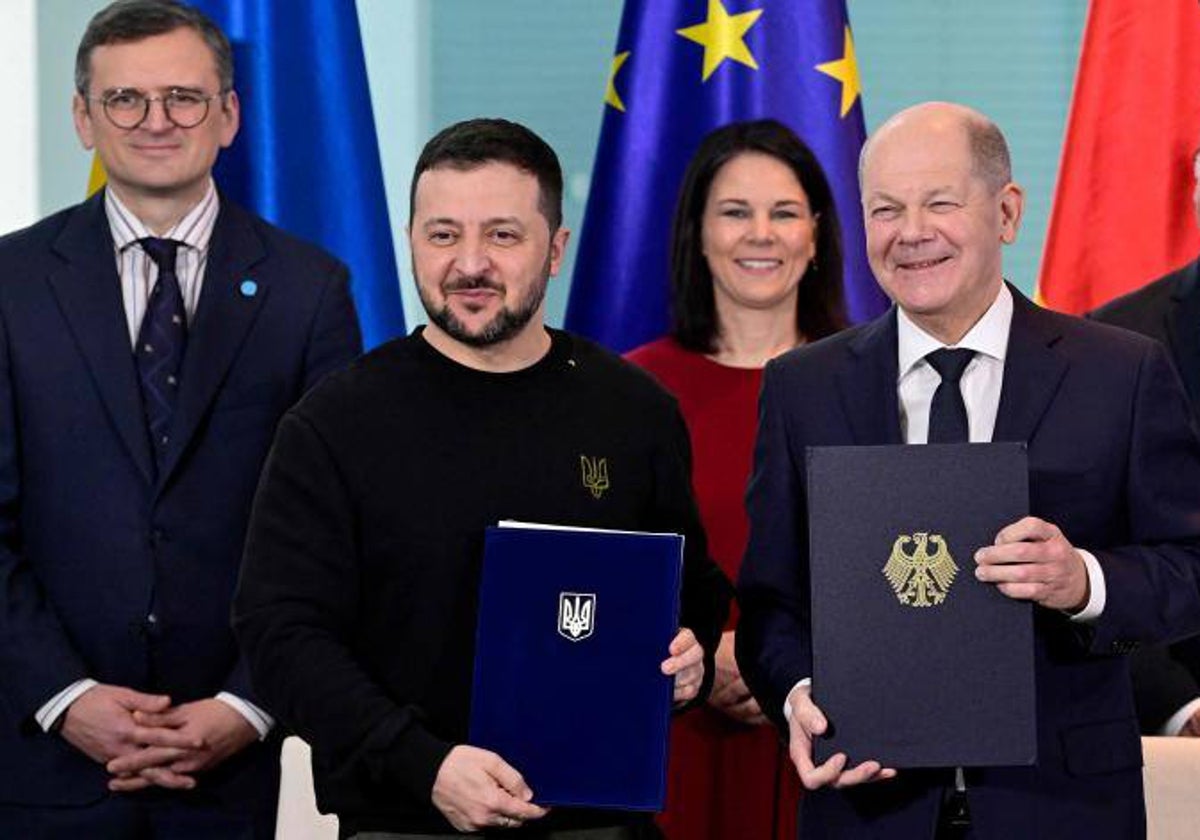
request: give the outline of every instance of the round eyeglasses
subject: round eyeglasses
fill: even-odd
[[[211,101],[224,95],[225,91],[207,95],[199,91],[187,89],[172,89],[162,96],[149,96],[137,89],[114,89],[99,97],[87,97],[88,101],[100,102],[107,118],[116,127],[129,130],[139,127],[148,117],[152,101],[161,102],[167,119],[177,127],[187,129],[199,125],[207,116]]]

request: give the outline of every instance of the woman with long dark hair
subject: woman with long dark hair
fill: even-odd
[[[751,469],[757,402],[763,365],[778,354],[833,333],[844,326],[840,232],[830,186],[813,153],[790,129],[773,119],[730,124],[707,135],[689,165],[678,200],[672,234],[672,334],[630,352],[629,358],[655,375],[678,399],[690,432],[694,456],[694,487],[713,557],[731,578],[736,580],[749,529],[741,498]],[[735,610],[718,646],[714,689],[705,709],[679,717],[672,732],[668,804],[659,824],[671,840],[762,840],[795,837],[799,784],[785,747],[742,681],[734,658]]]

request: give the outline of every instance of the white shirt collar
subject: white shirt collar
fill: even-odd
[[[206,249],[214,229],[220,202],[213,181],[210,177],[205,195],[162,237],[179,241],[202,252]],[[156,236],[119,198],[111,188],[105,190],[105,210],[116,250],[122,251],[139,239]]]
[[[1005,283],[1001,283],[1000,290],[996,298],[980,319],[954,347],[969,349],[1003,362],[1005,358],[1014,305],[1012,294]],[[898,349],[898,374],[901,379],[930,352],[947,346],[941,341],[927,333],[911,320],[901,308],[897,307]]]

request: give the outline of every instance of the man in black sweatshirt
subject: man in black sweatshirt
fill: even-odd
[[[618,529],[679,532],[686,536],[680,631],[663,657],[678,706],[701,699],[712,679],[712,653],[728,606],[730,587],[709,559],[690,489],[690,452],[685,428],[673,400],[646,376],[590,342],[543,325],[543,292],[562,259],[569,232],[561,226],[561,172],[555,153],[530,130],[503,120],[473,120],[448,127],[426,145],[414,173],[409,228],[414,272],[430,324],[383,347],[324,384],[287,414],[281,425],[257,495],[234,618],[257,688],[273,710],[312,745],[318,804],[340,817],[342,835],[429,837],[504,828],[513,836],[632,839],[654,832],[646,814],[540,807],[519,773],[500,756],[466,744],[479,578],[485,528],[503,518]],[[610,487],[597,496],[581,476],[581,457],[606,460]],[[563,697],[562,714],[571,714],[572,697]]]

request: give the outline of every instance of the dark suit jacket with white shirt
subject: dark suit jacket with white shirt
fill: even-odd
[[[56,735],[40,731],[33,714],[55,694],[82,677],[170,696],[175,704],[228,692],[255,702],[230,626],[229,614],[253,492],[279,417],[323,374],[346,363],[361,350],[345,266],[317,248],[293,238],[224,199],[215,224],[201,295],[189,332],[168,454],[156,477],[102,193],[0,241],[0,805],[83,805],[106,795],[107,772]],[[195,800],[236,805],[269,789],[278,772],[278,741],[253,746],[200,779]]]
[[[1045,837],[1131,838],[1145,833],[1140,744],[1130,688],[1127,654],[1140,644],[1178,637],[1200,628],[1200,441],[1188,426],[1186,401],[1163,347],[1134,334],[1040,309],[1016,291],[994,440],[1026,442],[1029,451],[1031,513],[1058,525],[1073,545],[1094,552],[1106,578],[1107,598],[1102,615],[1091,624],[1079,623],[1054,610],[1034,609],[1039,759],[1034,767],[967,769],[966,777],[975,833],[978,838]],[[798,680],[811,675],[804,456],[806,446],[902,444],[897,393],[897,330],[895,310],[873,322],[787,354],[766,366],[755,465],[748,493],[751,533],[740,581],[739,664],[763,708],[786,733],[782,712],[785,697]],[[941,795],[950,779],[945,771],[901,771],[897,779],[844,791],[823,789],[802,800],[802,834],[807,840],[825,837],[932,838]]]
[[[1191,399],[1193,415],[1200,425],[1200,260],[1197,260],[1097,309],[1088,316],[1094,319],[1132,330],[1159,340],[1167,347]],[[1134,657],[1133,668],[1135,699],[1143,730],[1147,734],[1157,734],[1171,716],[1187,704],[1200,697],[1200,636],[1167,648],[1152,648],[1141,651]]]

